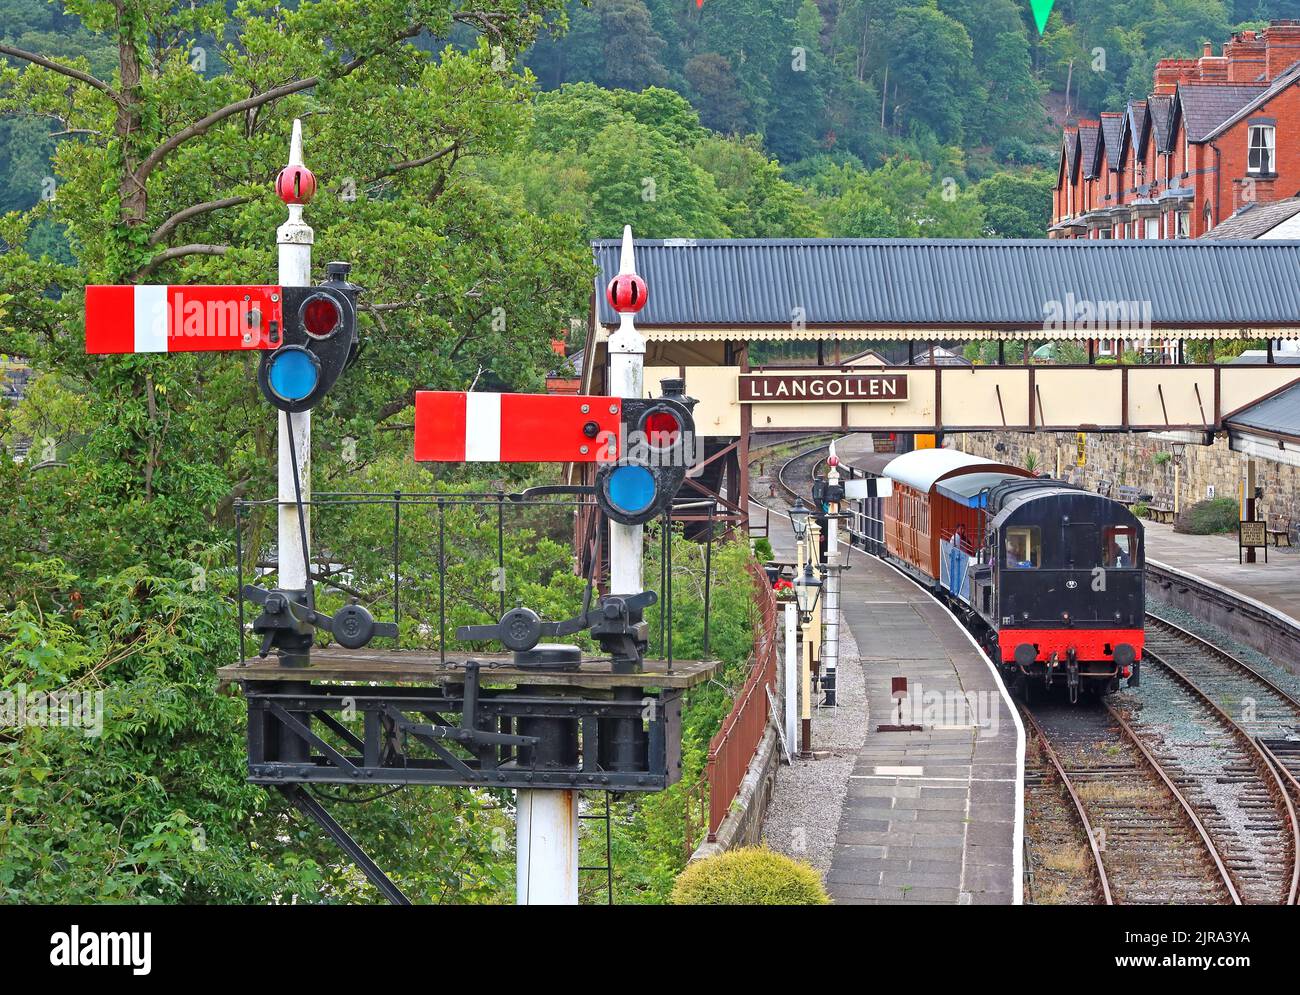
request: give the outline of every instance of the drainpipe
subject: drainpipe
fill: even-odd
[[[1216,161],[1215,174],[1214,223],[1216,225],[1222,220],[1221,207],[1221,150],[1216,142],[1211,142],[1210,146],[1214,152]]]

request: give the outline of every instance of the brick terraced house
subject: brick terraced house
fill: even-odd
[[[1235,34],[1217,57],[1209,44],[1199,59],[1165,59],[1156,64],[1153,92],[1144,100],[1131,100],[1125,109],[1065,126],[1049,237],[1071,239],[1159,239],[1200,237],[1245,207],[1293,198],[1300,188],[1300,20],[1278,20],[1262,32],[1246,31]]]

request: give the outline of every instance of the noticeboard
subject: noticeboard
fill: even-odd
[[[1239,520],[1239,564],[1243,560],[1242,554],[1245,550],[1250,549],[1263,548],[1265,552],[1265,562],[1268,563],[1268,533],[1266,520]]]

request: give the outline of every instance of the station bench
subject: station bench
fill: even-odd
[[[1140,488],[1132,485],[1120,485],[1116,490],[1112,499],[1124,505],[1129,506],[1150,500],[1151,495]]]
[[[1164,524],[1174,524],[1176,516],[1174,511],[1171,507],[1160,505],[1148,505],[1147,512],[1148,518]]]
[[[1268,534],[1273,540],[1274,546],[1278,547],[1282,545],[1292,546],[1291,535],[1289,525],[1280,522],[1281,527],[1270,527],[1266,529]]]

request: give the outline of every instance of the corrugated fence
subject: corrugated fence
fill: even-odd
[[[754,584],[760,616],[745,682],[721,728],[710,742],[706,773],[709,789],[709,842],[713,841],[735,798],[767,727],[770,709],[769,689],[775,699],[778,652],[777,641],[777,609],[775,596],[767,576],[757,562],[750,560],[749,571]]]

